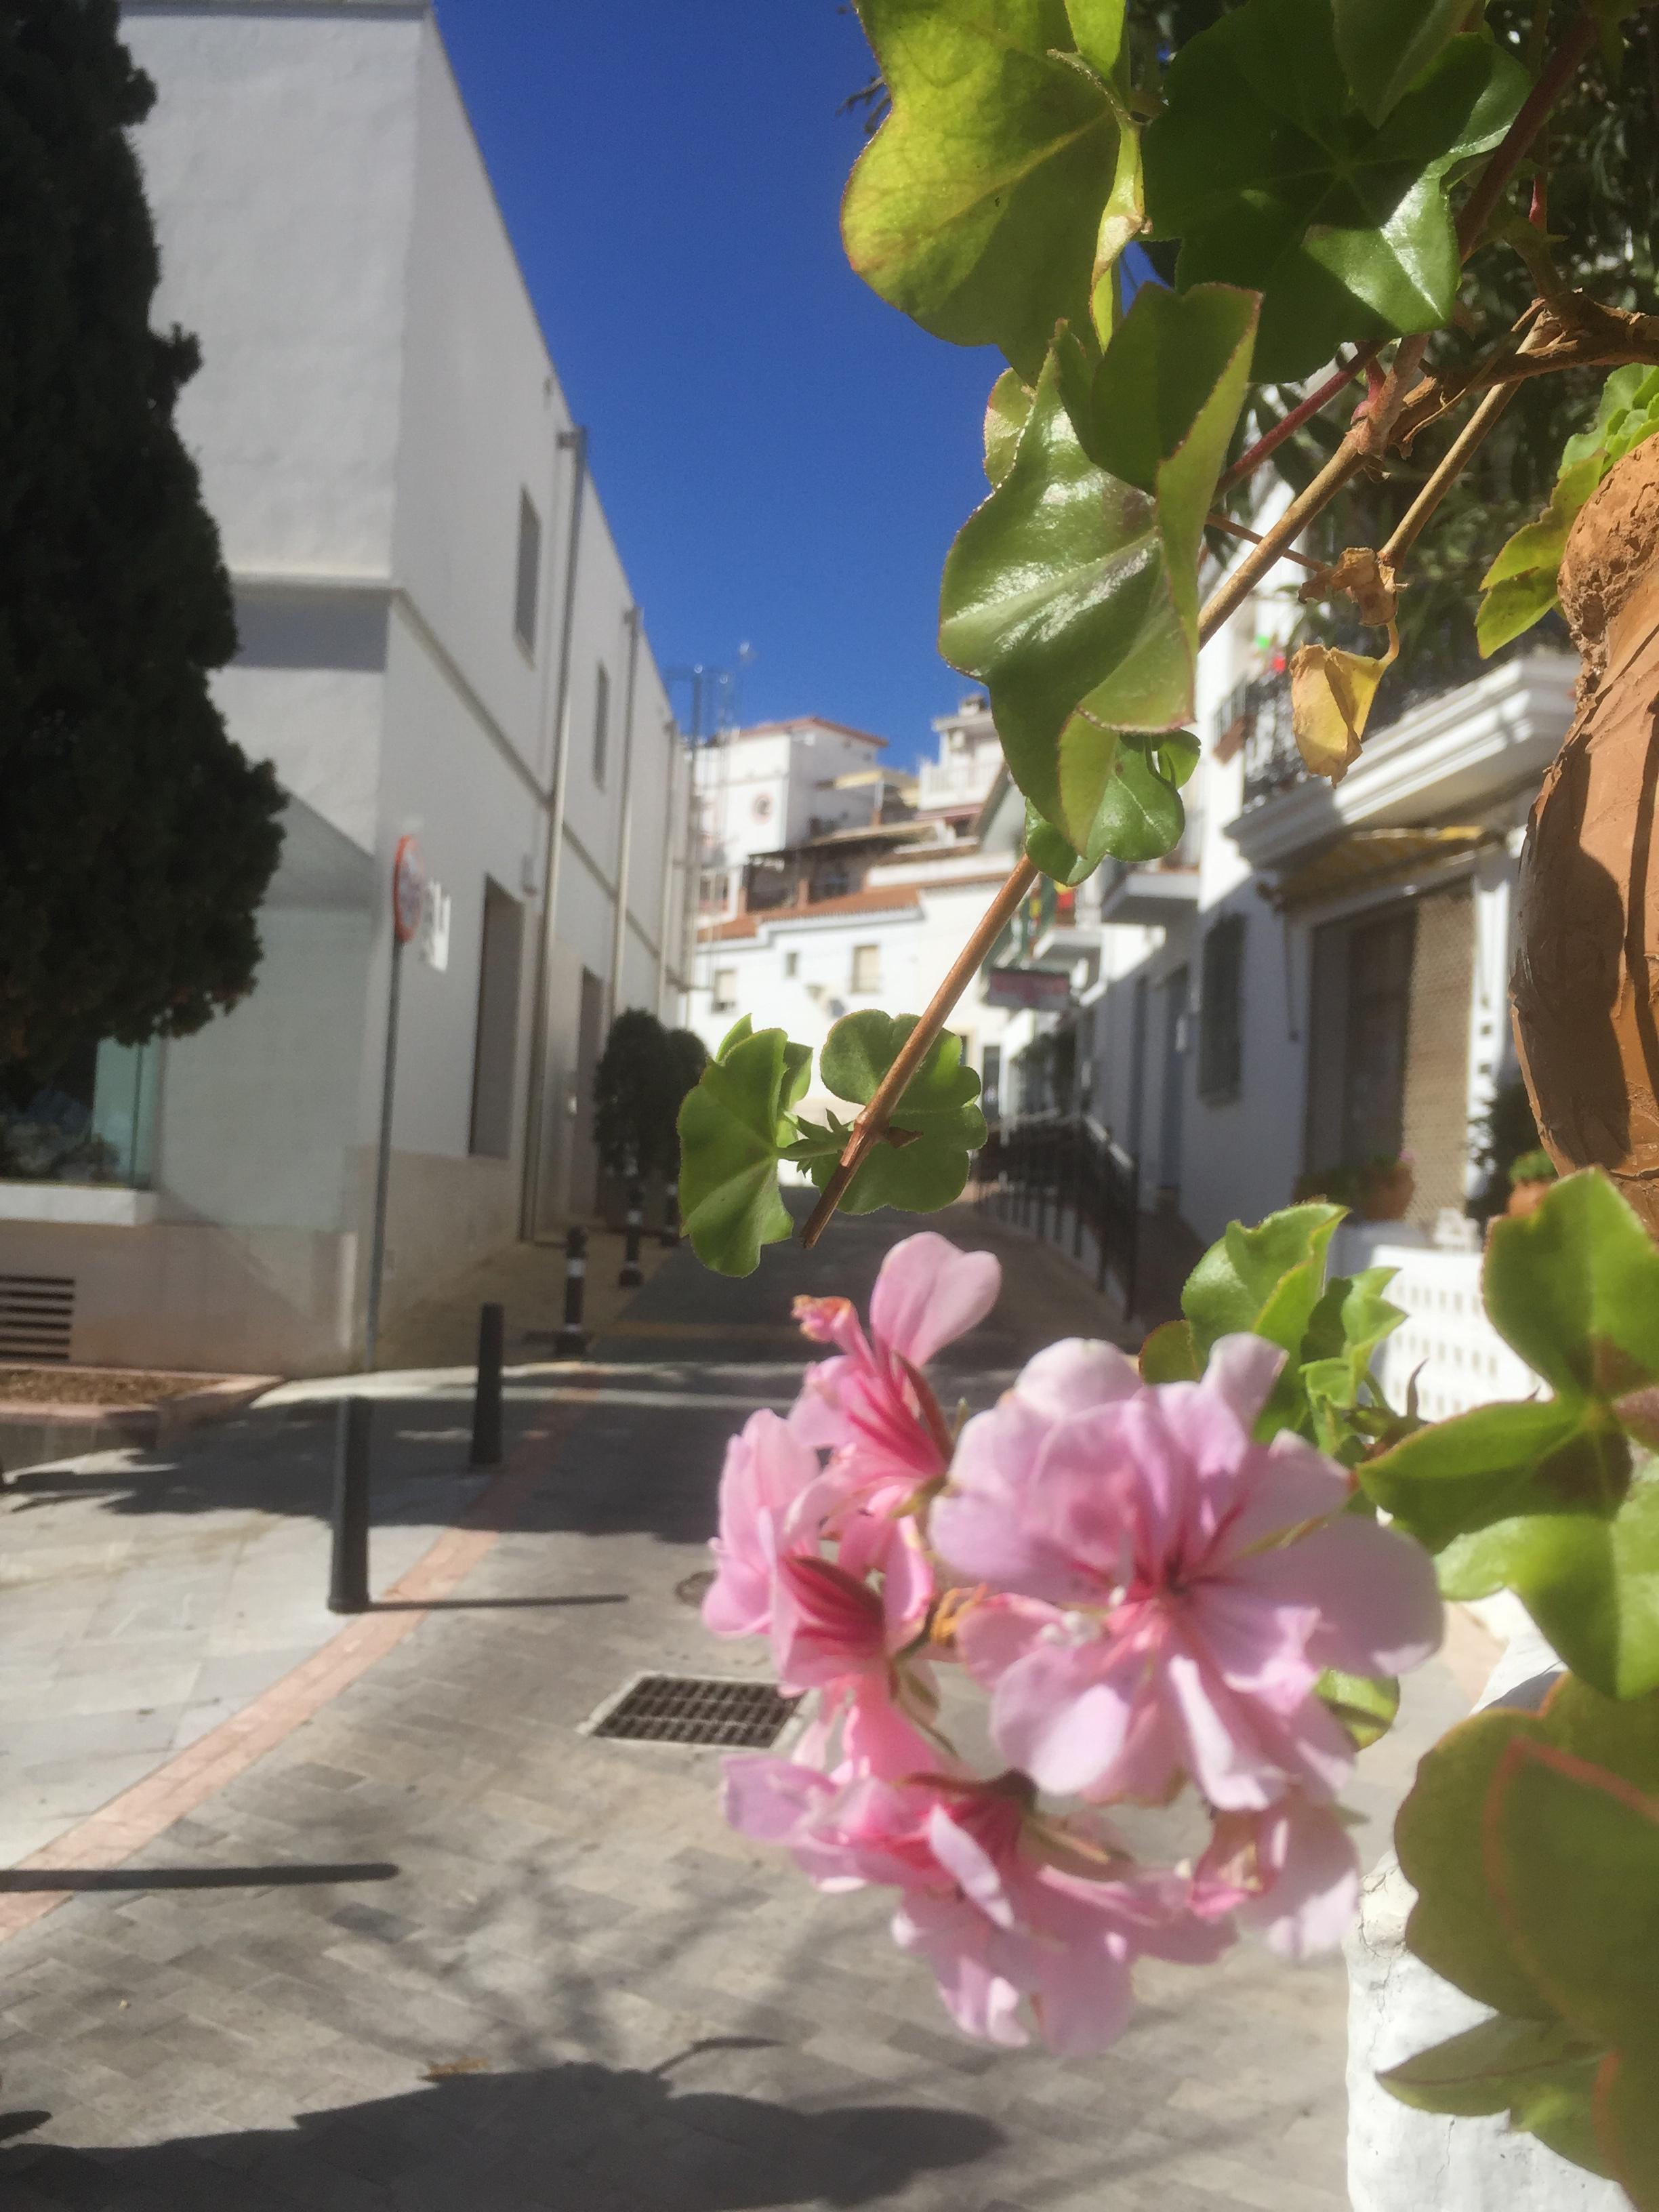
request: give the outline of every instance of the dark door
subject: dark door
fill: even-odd
[[[1178,1198],[1181,1182],[1183,1137],[1187,1013],[1189,982],[1188,969],[1183,965],[1170,976],[1164,987],[1164,1060],[1159,1135],[1159,1185],[1172,1204]]]
[[[1416,915],[1409,906],[1352,931],[1347,947],[1347,998],[1343,1073],[1342,1155],[1345,1161],[1356,1164],[1371,1157],[1396,1158],[1401,1147],[1409,1007]]]

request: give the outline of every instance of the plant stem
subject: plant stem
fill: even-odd
[[[1466,260],[1479,244],[1504,188],[1538,134],[1548,113],[1599,37],[1597,22],[1588,12],[1579,16],[1547,64],[1505,136],[1492,156],[1460,214],[1456,233],[1461,259]]]
[[[809,1248],[817,1242],[867,1154],[883,1137],[903,1092],[945,1027],[958,1000],[1037,880],[1040,872],[1029,860],[1022,860],[1004,884],[905,1042],[868,1105],[864,1108],[838,1164],[802,1231],[801,1243]]]
[[[1206,517],[1206,526],[1218,530],[1256,545],[1263,542],[1261,534],[1228,516],[1212,511]],[[1322,564],[1310,557],[1287,550],[1281,556],[1311,570],[1317,571]]]
[[[1220,477],[1217,489],[1219,495],[1248,477],[1284,442],[1370,366],[1381,351],[1381,341],[1361,347],[1348,364],[1335,372],[1242,455]]]
[[[1395,567],[1404,558],[1468,462],[1495,424],[1516,388],[1514,382],[1504,382],[1489,390],[1437,465],[1378,555],[1382,564]]]
[[[1218,586],[1203,609],[1199,625],[1200,644],[1206,644],[1255,588],[1261,578],[1283,557],[1288,546],[1359,470],[1363,456],[1350,434],[1328,464]]]

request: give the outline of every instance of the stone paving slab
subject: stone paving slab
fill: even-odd
[[[1249,1947],[1204,1973],[1150,1963],[1133,2024],[1115,2051],[1089,2062],[987,2051],[955,2037],[924,1970],[891,1947],[881,1896],[817,1897],[788,1864],[725,1828],[714,1753],[584,1737],[577,1724],[636,1668],[761,1674],[763,1650],[711,1644],[675,1589],[703,1562],[721,1449],[744,1399],[785,1379],[778,1366],[690,1367],[650,1362],[625,1403],[573,1413],[510,1527],[464,1585],[465,1603],[438,1612],[263,1759],[136,1855],[115,1887],[88,1892],[0,1947],[0,2205],[10,2212],[750,2212],[878,2204],[906,2212],[1216,2212],[1238,2206],[1325,2212],[1344,2204],[1343,1973],[1334,1961],[1296,1971]],[[1062,1294],[1013,1257],[1008,1318],[957,1369],[975,1395],[1047,1334]],[[687,1255],[665,1267],[646,1296],[664,1319],[714,1303]],[[889,1235],[848,1224],[842,1261],[870,1273]],[[744,1304],[719,1286],[727,1322],[771,1321],[778,1286]],[[1443,1687],[1412,1725],[1434,1729]]]

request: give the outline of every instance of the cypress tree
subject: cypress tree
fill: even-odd
[[[156,95],[119,40],[117,0],[0,0],[0,1061],[44,1076],[100,1036],[130,1044],[194,1031],[252,988],[260,951],[255,913],[277,860],[281,793],[270,764],[253,765],[229,739],[208,679],[237,647],[229,586],[196,470],[174,428],[175,403],[200,359],[193,337],[149,327],[160,258],[129,131],[148,114]]]

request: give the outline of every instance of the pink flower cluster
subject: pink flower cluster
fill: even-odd
[[[1038,1354],[997,1405],[952,1433],[921,1370],[938,1351],[986,1317],[1000,1290],[998,1262],[924,1232],[892,1248],[872,1293],[867,1335],[847,1300],[798,1300],[802,1328],[836,1354],[813,1366],[789,1418],[757,1413],[727,1449],[706,1624],[719,1635],[769,1635],[780,1683],[818,1694],[815,1717],[791,1757],[727,1760],[727,1814],[744,1834],[785,1846],[821,1889],[884,1884],[899,1892],[895,1939],[927,1959],[957,2025],[997,2043],[1024,2043],[1023,2001],[1051,2048],[1099,2049],[1123,2028],[1134,1958],[1211,1960],[1246,1926],[1292,1957],[1337,1942],[1358,1905],[1358,1863],[1336,1797],[1353,1766],[1353,1744],[1316,1692],[1324,1670],[1391,1676],[1421,1662],[1437,1645],[1443,1617],[1431,1559],[1415,1542],[1347,1510],[1352,1484],[1342,1468],[1287,1431],[1261,1444],[1252,1435],[1285,1355],[1249,1334],[1219,1341],[1201,1382],[1149,1386],[1115,1346],[1072,1339]],[[1163,1871],[1138,1866],[1097,1809],[1115,1802],[1166,1803],[1190,1783],[1209,1811],[1212,1840],[1194,1866]],[[1006,1771],[976,1775],[940,1729],[934,1661],[949,1657],[989,1693],[989,1731]]]

